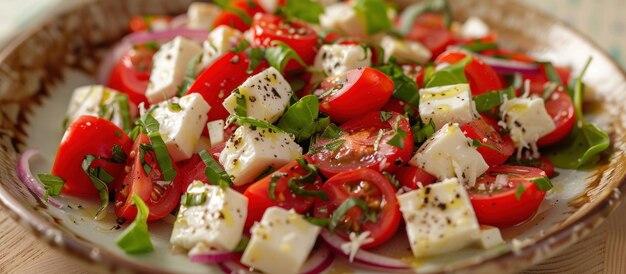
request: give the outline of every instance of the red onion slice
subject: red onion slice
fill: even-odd
[[[213,264],[236,260],[240,257],[241,254],[230,251],[209,250],[198,253],[192,254],[189,255],[191,261],[195,263]]]
[[[301,269],[300,274],[315,274],[320,273],[324,271],[330,267],[334,261],[334,256],[332,252],[323,244],[321,247],[313,251],[313,252],[308,259],[304,264]],[[243,264],[238,263],[239,259],[236,260],[219,263],[220,269],[226,273],[251,274],[255,274],[260,272],[253,271],[249,268],[242,265]]]
[[[507,60],[490,57],[491,56],[478,55],[478,58],[494,69],[497,73],[502,74],[509,74],[520,73],[525,75],[534,74],[539,74],[540,72],[538,64],[517,61],[513,60]]]
[[[353,261],[359,263],[370,266],[392,270],[396,270],[411,269],[411,266],[397,259],[377,254],[361,249],[356,254]],[[321,235],[324,240],[334,252],[343,256],[348,257],[350,256],[342,250],[341,245],[347,242],[338,236],[324,229],[321,234]]]
[[[28,149],[21,155],[18,161],[17,166],[17,173],[20,180],[26,185],[28,189],[32,192],[38,197],[43,200],[45,190],[43,186],[33,175],[30,169],[30,164],[29,162],[32,157],[39,155],[39,151],[32,149]],[[47,202],[53,206],[60,209],[64,207],[63,203],[60,202],[52,197],[48,197]]]

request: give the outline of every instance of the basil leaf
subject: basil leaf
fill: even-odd
[[[304,219],[310,223],[317,226],[322,227],[328,227],[328,226],[330,223],[330,219],[328,218],[309,217],[307,217],[305,216]]]
[[[525,193],[526,190],[523,184],[521,182],[518,186],[517,190],[516,188],[515,196],[516,200],[520,200],[521,199],[521,195],[524,193]]]
[[[249,58],[249,66],[246,72],[246,73],[250,74],[254,73],[253,72],[264,59],[265,61],[265,50],[258,48],[248,48],[245,52],[246,54]]]
[[[239,8],[235,7],[230,4],[231,0],[213,0],[213,2],[219,6],[225,11],[231,12],[232,13],[239,17],[245,24],[250,25],[252,24],[252,18],[243,10]],[[252,5],[257,5],[254,3],[252,3]]]
[[[287,175],[283,173],[280,173],[273,175],[271,178],[268,191],[269,192],[269,196],[272,201],[275,201],[275,188],[278,181],[279,180],[282,178],[286,176]]]
[[[244,117],[235,115],[231,115],[227,120],[227,124],[230,123],[234,123],[241,126],[245,124],[256,127],[268,129],[271,131],[278,132],[286,132],[286,131],[278,127],[263,120],[256,119],[248,117]]]
[[[455,64],[450,65],[433,73],[428,81],[425,86],[427,88],[434,87],[451,85],[463,83],[468,83],[467,79],[465,75],[465,68],[468,63],[473,59],[469,55],[459,62]]]
[[[391,97],[402,100],[414,106],[419,107],[419,96],[417,83],[412,79],[405,74],[400,66],[393,62],[389,62],[388,64],[381,66],[373,67],[376,69],[384,73],[391,78],[394,83],[394,90]]]
[[[359,18],[364,18],[365,20],[367,34],[372,34],[376,33],[390,29],[392,26],[391,20],[389,19],[387,11],[387,6],[384,0],[357,0],[353,7]]]
[[[330,123],[326,128],[320,137],[321,137],[325,139],[335,139],[341,137],[342,133],[343,135],[344,133],[339,127],[332,123]]]
[[[499,46],[495,43],[483,42],[479,40],[476,40],[471,43],[459,46],[462,48],[469,51],[477,53],[480,53],[487,50],[497,49]]]
[[[157,159],[157,162],[162,173],[162,175],[165,181],[172,181],[177,175],[168,151],[166,146],[159,132],[159,123],[151,114],[147,114],[144,119],[144,126],[148,136],[150,140]]]
[[[543,67],[546,78],[551,82],[555,83],[559,85],[563,85],[562,80],[551,62],[539,62],[537,63]]]
[[[504,89],[490,92],[478,95],[473,97],[477,112],[486,112],[490,111],[494,108],[502,104],[505,100],[515,98],[515,89],[511,86]]]
[[[250,237],[243,235],[241,238],[240,242],[237,245],[233,250],[233,252],[239,253],[244,251],[246,248],[250,240]]]
[[[94,217],[96,219],[100,219],[105,216],[101,214],[107,212],[104,210],[108,207],[109,201],[109,197],[108,184],[112,182],[114,179],[105,169],[101,167],[93,168],[91,166],[94,161],[100,157],[93,155],[86,155],[81,165],[82,169],[86,173],[93,185],[96,189],[98,191],[101,202],[101,205]]]
[[[301,58],[289,45],[281,41],[276,40],[271,42],[273,46],[265,50],[265,59],[268,61],[269,65],[277,69],[278,71],[283,72],[286,66],[290,60],[294,60],[301,65],[305,67],[308,65],[304,62]]]
[[[186,193],[181,196],[181,204],[184,205],[188,207],[201,205],[205,203],[207,198],[207,193],[205,192],[201,192],[203,193]]]
[[[206,150],[199,151],[199,155],[206,166],[205,171],[205,175],[209,181],[214,185],[217,185],[221,187],[226,187],[232,185],[232,180],[231,178],[220,165]]]
[[[324,149],[326,149],[334,153],[337,150],[342,146],[345,141],[344,139],[339,139],[324,145]]]
[[[124,94],[116,94],[114,98],[114,99],[118,106],[118,110],[123,124],[123,130],[128,133],[132,130],[131,121],[129,110],[129,100],[128,95]]]
[[[236,115],[244,117],[248,116],[247,115],[247,100],[246,96],[240,93],[239,89],[235,89],[232,93],[235,94],[236,98],[236,104],[235,111]]]
[[[305,140],[315,133],[317,126],[316,121],[318,117],[319,109],[319,105],[318,98],[313,95],[309,95],[302,98],[297,102],[289,107],[278,122],[277,126],[287,132],[294,134],[298,142]]]
[[[111,162],[115,163],[122,164],[126,163],[127,157],[126,153],[123,150],[120,145],[115,144],[113,147],[112,151],[112,155]]]
[[[531,182],[532,182],[537,186],[539,190],[543,191],[547,191],[553,188],[553,186],[551,182],[547,177],[543,176],[544,177],[540,177],[532,179],[531,178]]]
[[[381,111],[380,116],[381,122],[385,122],[390,119],[393,115],[392,112],[385,111]]]
[[[399,189],[401,186],[401,184],[394,174],[388,173],[390,172],[383,171],[382,173],[396,189]]]
[[[291,19],[296,18],[306,22],[313,23],[319,23],[319,16],[324,13],[324,7],[316,1],[312,0],[287,0],[285,5],[282,10],[286,17]]]
[[[407,136],[407,132],[403,131],[403,130],[398,128],[395,135],[389,140],[388,139],[387,144],[391,145],[400,149],[404,149],[404,140]]]
[[[178,86],[177,95],[179,98],[185,95],[191,87],[195,81],[196,75],[197,77],[196,70],[198,66],[202,61],[203,55],[204,54],[200,53],[193,57],[189,63],[184,77],[182,83]]]
[[[49,196],[56,196],[60,195],[62,189],[65,183],[65,181],[60,177],[50,174],[38,174],[37,176],[42,183],[45,189],[44,198],[47,202]]]
[[[149,209],[141,198],[137,194],[133,194],[132,199],[137,209],[137,214],[134,221],[128,226],[116,240],[116,244],[127,253],[132,254],[139,254],[153,251],[154,249],[148,229],[147,221],[149,213]]]
[[[369,208],[366,203],[362,200],[354,197],[350,197],[343,202],[332,214],[328,226],[331,231],[335,229],[341,220],[345,215],[348,211],[354,207],[358,207],[362,210],[364,215],[367,215],[369,211]]]
[[[407,35],[411,32],[415,24],[415,22],[420,15],[424,13],[437,12],[444,12],[444,22],[447,28],[449,29],[452,23],[452,15],[451,10],[446,0],[429,0],[423,3],[414,4],[404,9],[400,17],[400,26],[399,30],[401,34]]]
[[[413,134],[414,140],[415,143],[420,144],[427,140],[429,138],[435,133],[436,129],[434,122],[431,119],[428,124],[423,124],[421,121],[419,122],[411,128],[411,130]]]
[[[486,143],[482,143],[482,142],[476,139],[472,139],[472,146],[476,148],[482,147],[486,147],[496,151],[498,152],[502,151],[497,147]]]

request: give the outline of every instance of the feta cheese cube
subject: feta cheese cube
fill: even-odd
[[[391,57],[395,57],[399,63],[418,63],[422,64],[428,62],[431,58],[432,54],[429,49],[428,49],[421,44],[417,42],[405,40],[400,40],[390,36],[384,36],[381,42],[381,47],[383,48],[385,56],[385,61],[388,61]]]
[[[209,33],[208,39],[203,42],[203,51],[201,60],[196,69],[197,73],[203,70],[224,54],[237,47],[244,39],[243,33],[238,30],[228,26],[223,25],[217,27]]]
[[[220,143],[224,142],[225,137],[224,132],[224,120],[215,120],[207,123],[207,130],[209,135],[210,145],[212,147]]]
[[[419,107],[420,116],[426,124],[432,120],[438,130],[445,124],[450,123],[458,123],[462,125],[472,121],[478,117],[472,98],[471,92],[468,84],[458,84],[452,85],[419,89],[420,98]]]
[[[218,186],[205,184],[199,181],[195,181],[189,185],[186,195],[181,199],[181,206],[178,212],[170,240],[172,244],[186,249],[206,247],[232,251],[241,239],[247,214],[248,198],[236,191],[230,188],[222,188]]]
[[[189,7],[187,11],[187,16],[188,20],[187,27],[192,29],[196,29],[209,30],[212,26],[215,20],[222,10],[219,6],[210,3],[194,2]]]
[[[255,224],[250,231],[252,235],[247,247],[241,259],[242,263],[260,270],[266,273],[298,273],[304,263],[308,257],[314,245],[321,228],[311,224],[298,214],[279,207],[271,207],[266,210],[262,218],[261,222]]]
[[[159,131],[167,147],[171,157],[175,161],[180,161],[190,158],[193,154],[208,118],[207,114],[210,109],[210,107],[199,93],[193,93],[179,98],[175,97],[168,101],[160,103],[152,112],[152,116],[159,122]]]
[[[119,127],[125,129],[125,123],[130,127],[131,120],[137,114],[135,108],[131,106],[127,95],[101,85],[91,85],[77,88],[74,91],[69,104],[66,116],[66,125],[70,124],[83,115],[87,115],[99,117],[107,119]],[[121,111],[128,113],[128,118],[126,121]]]
[[[316,72],[321,72],[313,74],[317,80],[321,80],[326,77],[340,74],[349,70],[371,66],[371,50],[367,47],[356,45],[344,45],[335,44],[331,45],[323,45],[318,52],[315,58],[313,67]]]
[[[483,22],[480,18],[474,16],[469,18],[468,18],[462,26],[460,32],[463,37],[471,39],[479,39],[484,37],[488,35],[490,30],[487,24]]]
[[[321,14],[319,18],[320,24],[323,28],[335,30],[344,33],[348,36],[351,36],[365,38],[367,35],[367,29],[365,19],[358,16],[356,12],[350,4],[344,3],[338,3],[326,7],[323,14]]]
[[[166,100],[175,96],[178,89],[184,79],[185,74],[188,68],[189,63],[194,57],[202,52],[202,48],[194,42],[185,38],[178,36],[173,40],[161,46],[158,52],[153,56],[153,66],[146,94],[148,101],[153,104]]]
[[[243,185],[249,183],[269,167],[279,168],[288,163],[296,159],[302,155],[302,149],[294,140],[292,136],[287,133],[274,131],[274,130],[247,125],[243,125],[237,129],[231,137],[226,143],[224,150],[220,155],[219,159],[225,170],[228,174],[234,177],[233,183],[236,185]]]
[[[281,74],[275,68],[271,67],[249,78],[244,83],[231,93],[223,102],[223,106],[229,113],[234,114],[237,106],[237,99],[243,97],[246,102],[246,116],[266,121],[272,123],[276,122],[287,108],[291,97],[293,93],[289,84]]]
[[[531,148],[533,153],[533,157],[539,157],[536,144],[538,139],[552,132],[556,127],[551,117],[545,108],[543,98],[535,97],[529,98],[521,97],[508,100],[499,107],[502,114],[502,122],[499,123],[505,128],[510,130],[510,134],[513,141],[518,149],[518,158],[521,157],[521,152],[523,148]]]
[[[479,246],[485,249],[489,249],[494,247],[505,243],[500,232],[499,228],[491,226],[485,225],[480,225],[480,233],[478,241]]]
[[[449,178],[457,178],[461,183],[466,183],[470,186],[474,185],[477,177],[484,173],[489,167],[479,152],[473,147],[470,139],[466,138],[457,124],[446,124],[428,139],[417,151],[410,161],[411,165],[419,167],[441,180]]]
[[[406,229],[414,257],[419,257],[442,254],[460,249],[472,243],[477,239],[480,232],[479,225],[467,193],[463,185],[456,179],[448,179],[422,188],[399,195],[398,199],[403,217],[406,223]]]

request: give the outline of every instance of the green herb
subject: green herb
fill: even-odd
[[[476,139],[472,139],[472,146],[476,148],[482,147],[486,147],[496,151],[498,152],[502,151],[499,148],[493,145],[481,142],[481,141]]]
[[[542,177],[535,178],[530,180],[532,182],[537,186],[539,190],[543,191],[547,191],[553,188],[553,184],[551,183],[550,179],[544,176]]]
[[[245,52],[247,53],[246,54],[249,58],[249,65],[247,70],[246,73],[251,74],[265,58],[265,51],[264,49],[256,48],[248,48]]]
[[[435,133],[436,129],[434,122],[430,119],[428,124],[424,124],[424,123],[420,121],[414,125],[411,129],[412,132],[414,137],[414,142],[418,144],[420,144],[427,140],[429,138]]]
[[[333,153],[339,149],[340,148],[341,148],[345,141],[345,139],[338,139],[323,146],[324,148],[325,149],[330,151]]]
[[[396,176],[388,172],[384,171],[382,173],[396,189],[399,189],[401,187],[401,183],[399,181],[396,177]]]
[[[250,237],[243,235],[240,241],[237,246],[233,249],[233,252],[239,253],[244,251],[246,248],[250,240]]]
[[[206,166],[205,171],[205,175],[209,181],[214,185],[217,185],[221,187],[227,187],[232,185],[232,179],[224,170],[220,165],[205,149],[199,152],[200,157]]]
[[[500,105],[505,102],[505,100],[513,99],[515,96],[515,89],[511,86],[501,90],[489,92],[475,96],[473,98],[476,108],[477,112],[486,112],[491,111],[495,107]]]
[[[282,9],[282,13],[288,18],[295,18],[311,23],[319,23],[319,16],[324,13],[324,7],[316,1],[312,0],[287,0],[285,5]]]
[[[385,31],[391,28],[392,26],[391,20],[389,19],[387,11],[387,6],[384,0],[356,0],[353,8],[359,17],[365,19],[366,28],[367,34],[374,34],[380,32]]]
[[[290,60],[294,60],[302,66],[307,67],[307,65],[295,51],[287,44],[281,41],[276,40],[271,42],[272,47],[265,49],[265,59],[268,61],[269,65],[277,69],[278,71],[283,72],[286,66]]]
[[[385,122],[390,119],[393,115],[392,112],[385,111],[381,111],[380,114],[380,116],[381,122]]]
[[[406,8],[403,12],[400,17],[400,24],[399,31],[404,35],[408,35],[412,30],[414,26],[416,21],[420,15],[425,13],[440,12],[444,12],[444,22],[447,28],[450,28],[452,21],[452,15],[451,10],[446,0],[429,0],[422,3],[412,5]]]
[[[38,174],[37,176],[42,183],[45,189],[44,198],[47,202],[49,196],[56,196],[60,195],[62,189],[65,183],[65,182],[61,177],[55,176],[51,174]]]
[[[122,147],[116,144],[115,144],[112,149],[112,158],[109,160],[114,163],[122,164],[126,163],[127,157],[126,153],[123,151]]]
[[[489,50],[497,49],[498,47],[497,43],[492,43],[488,42],[486,43],[479,40],[476,40],[469,44],[461,45],[461,48],[470,51],[477,53],[480,53],[484,51]]]
[[[235,7],[230,4],[231,0],[214,0],[213,2],[219,6],[225,11],[231,12],[232,13],[239,17],[246,25],[251,25],[252,23],[252,18],[243,10],[239,8]]]
[[[288,182],[288,186],[293,194],[298,196],[317,197],[323,200],[327,201],[328,197],[324,191],[308,190],[304,188],[306,184],[310,184],[316,182],[318,178],[318,174],[317,167],[311,164],[309,164],[302,158],[295,159],[299,165],[307,171],[307,174],[302,176],[289,178]]]
[[[442,69],[438,70],[433,73],[428,81],[425,86],[427,88],[434,87],[451,85],[463,83],[468,83],[467,79],[465,75],[465,68],[468,63],[473,59],[469,55],[459,62],[448,66]]]
[[[328,226],[330,223],[330,219],[328,218],[309,217],[304,217],[305,220],[314,225],[321,227],[328,227]]]
[[[521,195],[524,193],[525,193],[526,190],[523,184],[521,183],[520,183],[517,188],[515,194],[516,200],[520,200],[521,199]]]
[[[172,112],[179,112],[183,110],[182,106],[178,103],[177,102],[167,101],[168,109]]]
[[[98,191],[101,202],[101,206],[96,213],[94,219],[100,219],[103,217],[102,213],[104,213],[109,203],[109,197],[108,184],[112,182],[114,179],[104,168],[100,167],[92,168],[91,166],[94,161],[100,157],[93,155],[86,155],[83,161],[81,166],[83,170],[87,175],[95,188]]]
[[[234,123],[241,126],[242,125],[248,125],[256,127],[263,128],[270,130],[270,132],[285,132],[284,130],[278,127],[263,120],[256,119],[248,117],[244,117],[236,115],[231,115],[227,120],[227,124]]]
[[[396,131],[396,133],[391,139],[387,141],[387,144],[391,145],[400,149],[403,149],[404,147],[404,139],[406,138],[407,134],[407,132],[403,131],[404,130],[398,128]]]
[[[274,201],[275,199],[275,188],[278,181],[286,176],[286,174],[282,173],[278,173],[274,175],[271,178],[269,186],[269,195],[270,199]]]
[[[150,153],[148,152],[153,151],[153,150],[152,146],[148,144],[139,144],[139,155],[142,166],[147,176],[148,175],[152,172],[152,167],[147,163],[145,159],[145,155],[147,154],[152,161],[153,162],[155,161],[154,156]]]
[[[287,132],[294,134],[298,143],[309,138],[314,134],[317,128],[317,121],[319,110],[319,105],[318,98],[312,94],[304,97],[297,102],[289,107],[277,123],[277,126]]]
[[[369,214],[369,208],[366,203],[362,200],[354,197],[350,197],[343,202],[333,213],[330,220],[328,226],[331,231],[335,229],[343,217],[345,216],[348,211],[354,207],[360,208],[363,212],[364,216],[368,216],[369,222],[376,222],[376,214]]]
[[[166,146],[159,132],[159,123],[151,114],[147,114],[144,119],[144,126],[152,145],[152,147],[157,159],[157,162],[162,173],[163,179],[166,181],[172,181],[176,176],[176,171],[173,164]]]
[[[128,95],[124,94],[116,94],[114,98],[115,102],[117,102],[119,110],[119,113],[122,120],[123,125],[123,130],[127,133],[131,131],[131,120],[129,110],[129,102]]]
[[[198,66],[202,61],[203,55],[204,54],[200,53],[195,55],[188,64],[186,72],[182,82],[178,87],[177,94],[178,98],[184,96],[189,90],[195,81],[196,75],[197,77],[196,70]]]
[[[235,111],[236,115],[244,117],[248,116],[247,115],[247,100],[246,96],[240,93],[239,89],[233,90],[233,94],[236,94],[236,104]]]
[[[383,129],[379,129],[378,134],[373,145],[373,147],[374,151],[378,151],[379,146],[381,141],[384,134],[384,130]]]
[[[419,107],[419,95],[417,83],[412,79],[405,74],[400,66],[395,63],[390,61],[390,62],[382,66],[380,66],[374,68],[384,73],[391,78],[394,83],[394,90],[391,97],[402,100],[414,106]]]
[[[325,139],[335,139],[341,137],[344,133],[339,127],[332,123],[330,123],[326,128],[322,134],[321,137]]]
[[[250,45],[250,42],[246,41],[248,40],[244,40],[240,42],[236,47],[232,49],[232,52],[236,53],[240,53],[247,49]]]
[[[551,62],[538,62],[538,64],[542,66],[544,70],[545,75],[550,82],[555,83],[558,85],[563,85],[562,80]]]
[[[132,254],[137,254],[150,252],[154,250],[153,244],[152,244],[148,230],[147,220],[149,215],[149,209],[141,198],[137,194],[133,194],[132,199],[137,209],[137,214],[134,221],[128,226],[116,240],[116,244],[127,253]]]
[[[203,193],[186,193],[182,195],[181,200],[181,204],[182,204],[188,207],[201,205],[205,203],[207,198],[207,193],[205,192],[201,192]]]

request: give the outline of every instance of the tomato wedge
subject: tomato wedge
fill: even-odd
[[[206,177],[205,171],[206,165],[202,160],[198,154],[194,154],[190,159],[184,160],[176,163],[178,175],[175,179],[180,181],[181,188],[181,192],[184,193],[187,191],[189,185],[194,181],[203,181],[206,185],[210,183]],[[219,164],[219,155],[224,148],[226,143],[222,143],[215,146],[208,150],[208,152]]]
[[[478,58],[473,58],[466,66],[464,72],[470,86],[471,91],[473,95],[477,95],[496,90],[499,90],[505,88],[499,76],[493,69]],[[453,51],[447,51],[438,56],[435,61],[438,64],[446,63],[451,64],[457,63],[467,57],[467,54],[463,52]]]
[[[404,187],[411,189],[418,189],[424,186],[426,186],[435,182],[437,178],[424,170],[418,167],[412,166],[404,166],[397,169],[394,173],[395,177],[400,183]]]
[[[223,25],[232,27],[239,30],[239,31],[243,32],[249,29],[250,25],[243,20],[240,15],[232,11],[224,10],[217,16],[213,24],[213,29],[219,26]],[[237,10],[243,13],[248,15],[251,19],[255,14],[263,12],[263,8],[259,5],[256,0],[233,0],[235,1],[230,1],[229,6],[233,9]]]
[[[226,119],[229,115],[228,111],[224,108],[222,104],[225,98],[229,96],[233,90],[239,86],[250,77],[260,72],[268,67],[266,62],[261,63],[252,71],[248,71],[250,64],[250,60],[247,54],[241,53],[228,52],[206,68],[196,79],[189,89],[187,94],[196,93],[200,93],[204,99],[211,107],[208,116],[208,121]]]
[[[67,194],[95,198],[99,197],[98,192],[85,172],[82,168],[82,163],[87,155],[93,155],[99,157],[89,166],[93,168],[101,167],[116,180],[109,184],[110,189],[121,181],[121,176],[124,169],[124,163],[114,163],[106,159],[112,159],[113,155],[113,147],[118,146],[128,155],[133,142],[124,131],[108,120],[93,116],[80,116],[76,121],[69,125],[59,146],[51,173],[64,179],[65,183],[61,192]]]
[[[444,52],[446,48],[454,42],[453,35],[445,26],[443,17],[441,14],[429,13],[423,13],[416,18],[415,23],[410,33],[405,37],[408,39],[417,41],[421,43],[431,51],[433,58]]]
[[[570,133],[574,126],[575,122],[575,114],[574,105],[571,97],[563,89],[559,87],[545,100],[545,107],[549,115],[551,116],[556,127],[554,131],[542,137],[538,140],[537,145],[541,147],[546,147],[557,143],[565,138]]]
[[[129,100],[136,105],[138,105],[142,102],[148,103],[145,93],[146,89],[147,89],[152,67],[152,58],[157,49],[144,45],[136,45],[131,49],[117,62],[112,71],[107,82],[107,86],[111,88],[125,93],[129,96]]]
[[[334,232],[347,240],[350,233],[354,232],[359,234],[369,230],[372,242],[362,245],[361,248],[369,248],[381,245],[394,235],[400,223],[400,214],[398,201],[396,197],[396,190],[386,177],[379,172],[369,169],[357,169],[338,174],[328,180],[322,188],[328,196],[328,201],[316,200],[315,217],[336,219],[339,221]],[[332,216],[338,213],[337,209],[349,198],[360,199],[367,207],[367,217],[363,216],[365,212],[362,207],[355,206],[351,208],[342,216]]]
[[[515,225],[527,220],[535,214],[545,195],[545,191],[541,190],[530,180],[546,176],[545,172],[537,168],[522,166],[497,166],[489,169],[482,177],[477,180],[476,186],[484,185],[486,190],[480,190],[476,187],[470,189],[469,195],[479,223],[493,226],[504,227]],[[507,179],[505,185],[500,189],[494,189],[492,193],[488,191],[492,187],[496,188],[496,179],[499,174],[505,175]],[[522,187],[524,190],[517,200],[516,194]]]
[[[389,112],[389,117],[383,121],[384,114],[379,111],[374,111],[349,121],[340,126],[341,133],[335,138],[326,139],[324,133],[312,147],[308,156],[312,163],[318,166],[323,175],[330,177],[338,173],[359,168],[369,168],[374,170],[391,172],[404,164],[410,159],[414,145],[413,138],[409,125],[408,119],[395,112]]]
[[[485,161],[489,166],[493,166],[503,164],[515,151],[515,147],[513,142],[509,135],[502,136],[499,132],[500,128],[493,119],[483,114],[480,119],[476,119],[471,122],[466,124],[461,127],[462,131],[468,138],[476,140],[484,144],[476,149],[483,157]]]
[[[305,176],[309,174],[307,170],[295,161],[286,165],[249,186],[244,193],[248,200],[248,212],[245,227],[251,227],[256,221],[260,221],[266,209],[274,206],[278,206],[287,209],[294,209],[297,213],[302,214],[308,211],[313,205],[314,201],[314,197],[306,196],[299,196],[293,193],[288,185],[289,179]],[[306,183],[304,189],[311,191],[319,191],[323,183],[321,179],[317,174],[313,174],[310,182]],[[274,179],[274,197],[270,197],[270,189]]]
[[[130,166],[130,170],[126,175],[121,185],[117,188],[116,193],[115,208],[116,216],[129,220],[134,220],[138,210],[132,201],[132,194],[137,194],[146,204],[149,208],[149,213],[148,220],[157,220],[162,218],[171,212],[179,203],[181,192],[181,188],[177,179],[170,183],[165,182],[161,183],[162,177],[154,152],[149,149],[150,143],[148,136],[144,134],[140,134],[136,139],[131,153],[126,164]]]
[[[327,78],[320,84],[321,94],[321,98],[319,107],[321,112],[330,116],[333,121],[340,122],[344,122],[354,118],[359,117],[366,113],[380,109],[389,99],[393,93],[394,85],[393,81],[385,74],[373,68],[365,67],[366,68],[353,69],[339,75]]]

